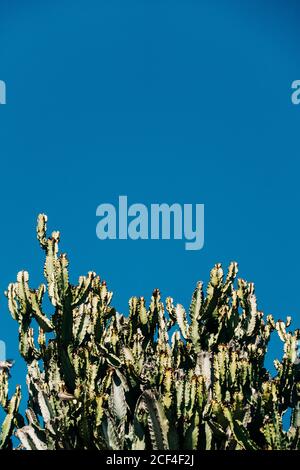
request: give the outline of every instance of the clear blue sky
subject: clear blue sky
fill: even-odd
[[[291,1],[244,0],[163,1],[37,0],[0,0],[0,78],[7,83],[7,105],[0,106],[1,210],[1,265],[0,288],[1,294],[20,269],[30,271],[32,287],[42,282],[43,257],[35,237],[35,223],[38,212],[48,213],[50,230],[59,229],[62,234],[62,248],[69,254],[73,280],[90,270],[96,270],[115,293],[114,304],[121,312],[126,312],[130,295],[144,295],[148,300],[153,289],[159,287],[164,298],[169,295],[187,307],[197,279],[207,280],[210,268],[218,261],[226,265],[232,260],[238,261],[241,276],[255,283],[260,308],[280,319],[293,314],[295,327],[300,327],[299,274],[299,230],[300,108],[291,104],[291,82],[300,77],[299,32],[300,7]],[[103,202],[116,203],[120,194],[127,195],[130,203],[205,203],[205,247],[199,252],[185,251],[181,241],[101,241],[96,238],[96,207]],[[5,296],[0,296],[0,338],[7,343],[9,356],[17,358],[17,326],[9,316]],[[12,381],[22,381],[23,362],[18,358]],[[281,343],[274,342],[271,354],[281,356]]]

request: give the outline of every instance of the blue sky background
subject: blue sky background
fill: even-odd
[[[299,274],[299,139],[300,107],[291,104],[291,82],[300,78],[299,34],[300,5],[291,1],[188,1],[59,0],[45,1],[0,0],[0,78],[7,83],[7,105],[0,107],[0,153],[1,261],[0,292],[4,291],[20,269],[27,269],[30,273],[32,287],[42,282],[43,257],[35,237],[35,225],[38,212],[48,213],[50,230],[59,229],[62,235],[61,248],[69,254],[73,281],[89,270],[96,270],[115,293],[114,304],[121,312],[126,312],[130,295],[144,295],[148,300],[154,288],[159,287],[164,298],[169,295],[187,307],[197,279],[207,280],[211,268],[217,261],[226,265],[232,260],[238,261],[241,276],[255,283],[260,309],[281,319],[293,314],[295,327],[300,327]],[[205,203],[205,247],[199,252],[185,251],[182,241],[101,241],[96,238],[96,207],[103,202],[116,203],[120,194],[128,195],[129,203]],[[0,339],[7,342],[8,356],[18,359],[13,374],[13,383],[23,381],[24,366],[17,355],[17,326],[9,316],[5,296],[0,296]],[[282,356],[280,341],[273,341],[272,356]]]

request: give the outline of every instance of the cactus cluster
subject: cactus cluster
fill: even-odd
[[[36,289],[29,288],[29,276],[27,272],[20,272],[15,283],[10,284],[6,293],[10,312],[19,325],[19,350],[27,365],[28,402],[25,416],[21,416],[19,409],[21,394],[19,386],[10,400],[8,396],[8,369],[0,369],[0,402],[6,414],[1,430],[0,449],[13,448],[12,435],[19,440],[18,449],[94,449],[131,450],[154,449],[247,449],[300,449],[300,363],[297,350],[300,331],[290,332],[290,319],[275,322],[271,315],[266,317],[258,310],[253,284],[237,278],[237,264],[232,262],[225,277],[220,263],[212,269],[205,293],[201,282],[196,286],[188,313],[180,304],[175,305],[169,296],[163,304],[159,290],[155,290],[148,305],[143,297],[132,297],[129,302],[129,315],[121,315],[111,306],[112,294],[105,283],[93,272],[79,278],[78,286],[72,285],[69,280],[67,256],[59,253],[59,233],[54,231],[48,239],[46,232],[47,216],[39,215],[36,235],[45,254],[44,274],[47,282]],[[273,377],[265,367],[267,348],[273,330],[277,332],[285,347],[281,361],[275,361],[276,373]],[[43,301],[46,291],[54,308],[51,315],[44,312]],[[287,410],[291,411],[290,428],[284,431],[282,420]]]

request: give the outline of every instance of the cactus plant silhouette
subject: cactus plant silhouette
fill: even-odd
[[[78,285],[70,285],[68,270],[68,260],[65,254],[59,254],[59,231],[47,238],[46,230],[47,216],[38,215],[37,236],[45,255],[44,274],[47,282],[36,289],[29,288],[29,276],[27,272],[20,272],[15,283],[10,284],[6,293],[10,312],[19,325],[19,350],[27,365],[28,404],[24,417],[20,412],[21,391],[19,386],[10,398],[8,387],[10,367],[0,367],[0,402],[6,414],[1,430],[0,445],[1,449],[13,449],[13,435],[19,439],[18,449],[36,450],[81,449],[139,450],[144,449],[247,449],[300,449],[300,367],[297,350],[300,331],[289,332],[291,319],[275,322],[271,315],[266,317],[258,310],[253,284],[237,279],[237,263],[231,263],[225,277],[220,263],[212,269],[205,294],[201,281],[196,285],[188,313],[170,297],[163,304],[159,291],[155,289],[148,307],[144,298],[130,298],[128,316],[121,315],[111,306],[112,294],[105,283],[93,272],[79,278]],[[264,365],[269,341],[272,334],[277,332],[284,345],[284,353],[281,361],[275,360],[276,374],[273,378]],[[44,313],[42,301],[47,291],[55,312],[51,315]],[[288,409],[292,409],[290,427],[285,431],[282,425],[283,415]]]

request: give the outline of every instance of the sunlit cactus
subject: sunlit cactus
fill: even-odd
[[[47,282],[36,289],[29,288],[29,276],[27,272],[19,272],[16,283],[9,285],[7,292],[9,310],[19,326],[19,350],[27,365],[28,404],[24,417],[19,411],[21,395],[19,386],[10,400],[8,396],[9,367],[0,367],[0,402],[6,414],[1,430],[0,445],[1,449],[11,449],[18,439],[18,449],[94,449],[131,450],[154,449],[300,449],[300,361],[298,357],[299,329],[292,333],[289,329],[291,319],[275,322],[272,316],[265,317],[258,309],[253,284],[240,279],[236,281],[237,264],[232,262],[225,277],[220,263],[212,269],[206,293],[199,282],[193,294],[189,312],[169,298],[163,304],[159,291],[155,289],[148,306],[144,298],[131,298],[129,302],[129,315],[121,315],[111,306],[112,294],[105,283],[93,272],[79,278],[78,286],[69,282],[68,261],[65,254],[59,254],[59,233],[54,231],[49,239],[46,234],[47,216],[39,215],[36,235],[45,254],[44,274]],[[277,372],[274,377],[264,368],[268,343],[273,332],[279,335],[284,347],[283,358],[274,362]],[[53,307],[53,314],[45,313],[43,303],[46,290]],[[290,429],[283,430],[283,415],[291,409]]]

